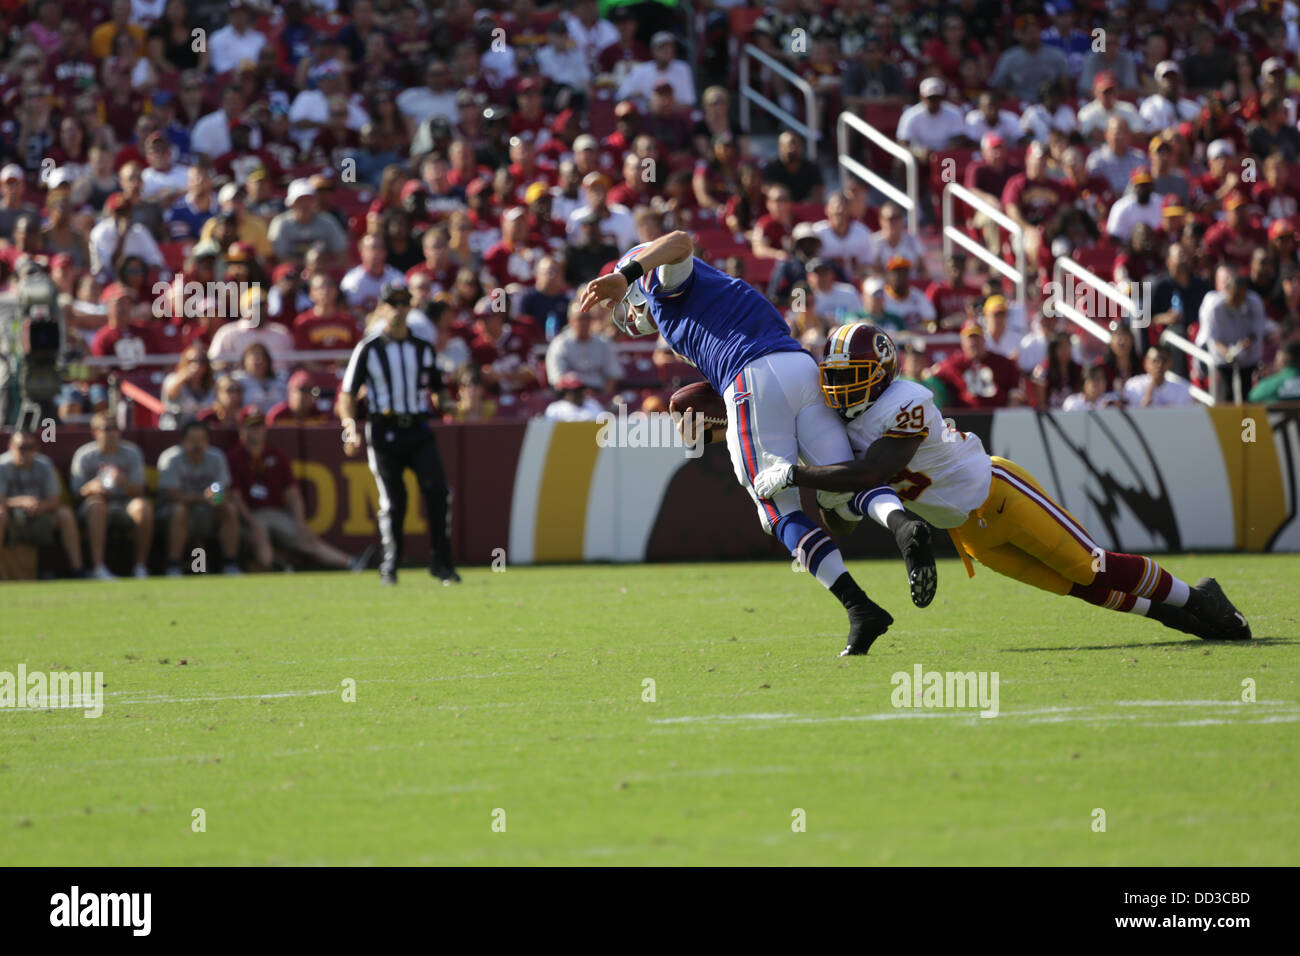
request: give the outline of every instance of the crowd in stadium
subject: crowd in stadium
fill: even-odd
[[[695,235],[699,255],[765,290],[814,354],[836,324],[864,319],[899,333],[903,375],[934,388],[944,409],[1191,404],[1186,378],[1228,400],[1296,397],[1300,365],[1300,261],[1298,257],[1300,14],[1293,0],[1078,2],[779,0],[767,8],[732,2],[305,0],[35,0],[0,5],[0,300],[20,303],[32,274],[49,274],[65,328],[55,415],[75,423],[130,397],[135,425],[237,427],[249,415],[275,426],[332,422],[340,362],[361,337],[384,284],[405,283],[412,294],[411,331],[434,341],[452,401],[439,412],[445,422],[527,417],[590,418],[619,401],[654,411],[692,370],[666,349],[628,350],[603,314],[582,312],[576,292],[630,246],[678,228]],[[964,252],[940,254],[941,191],[956,180],[1023,227],[1028,296]],[[906,210],[836,169],[835,119],[843,109],[863,117],[907,148],[920,163],[919,229],[911,231]],[[738,49],[750,42],[813,85],[822,135],[819,155],[757,108],[748,133],[739,124]],[[1102,316],[1112,335],[1106,346],[1042,307],[1055,258],[1067,255],[1144,303],[1143,315]],[[963,209],[959,227],[1009,263],[1017,250],[991,217]],[[806,121],[802,95],[776,71],[755,67],[753,81],[766,98]],[[1210,351],[1218,374],[1155,342],[1166,328]],[[873,149],[856,155],[901,185],[901,163]],[[8,317],[4,339],[12,396],[22,348]]]

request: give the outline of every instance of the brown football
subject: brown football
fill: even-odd
[[[703,415],[705,424],[725,429],[727,422],[727,412],[724,399],[706,382],[697,382],[686,385],[674,392],[670,399],[669,412],[684,414],[690,411]]]

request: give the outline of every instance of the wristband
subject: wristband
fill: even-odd
[[[641,263],[634,259],[617,271],[622,275],[630,286],[646,273]]]

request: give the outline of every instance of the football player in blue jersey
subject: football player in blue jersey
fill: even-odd
[[[752,479],[771,462],[801,459],[808,464],[833,464],[853,457],[843,422],[823,399],[817,361],[795,341],[777,308],[751,286],[716,269],[694,256],[694,242],[688,234],[678,231],[632,248],[618,260],[615,271],[590,281],[579,304],[586,310],[602,303],[612,307],[617,328],[632,336],[658,333],[673,350],[696,366],[725,401],[728,417],[726,439],[737,477],[755,502],[765,531],[778,537],[802,565],[846,607],[851,625],[843,655],[863,654],[892,623],[891,615],[872,601],[852,578],[833,539],[802,510],[797,489],[787,489],[769,498],[757,497]],[[906,514],[892,488],[884,485],[873,491],[861,510],[894,533],[907,565],[912,599],[919,608],[928,605],[934,597],[937,581],[928,525]],[[843,495],[819,498],[825,513],[842,505]]]

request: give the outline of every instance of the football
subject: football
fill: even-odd
[[[724,399],[706,382],[696,382],[684,386],[672,394],[669,404],[669,411],[675,414],[684,414],[691,411],[703,415],[705,424],[724,428],[727,424],[727,412]]]

